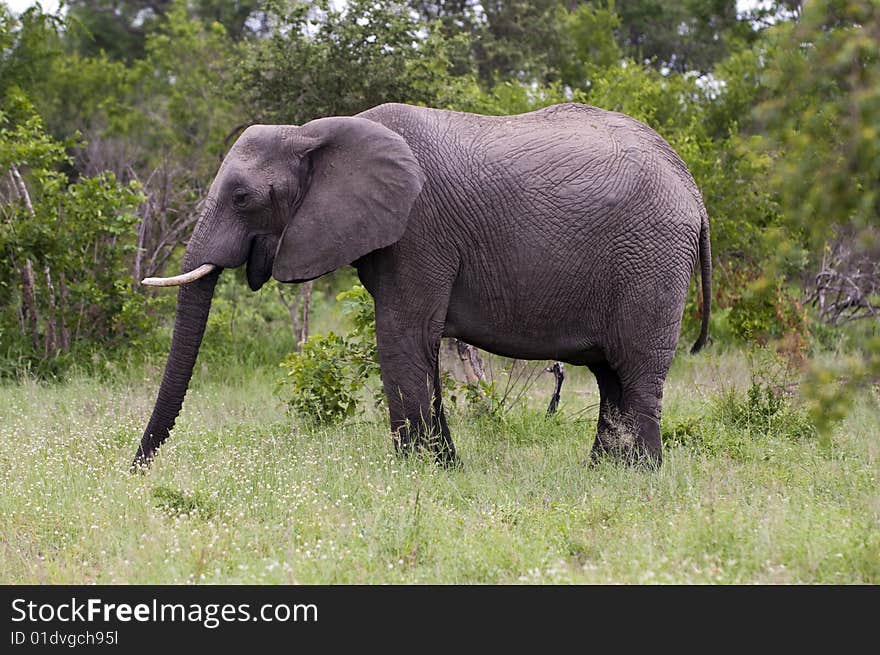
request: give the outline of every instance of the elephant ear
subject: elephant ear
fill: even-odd
[[[276,250],[272,274],[277,281],[288,282],[310,280],[350,263],[375,250],[393,244],[403,236],[412,207],[424,184],[424,174],[410,148],[400,135],[377,123],[363,118],[335,117],[315,120],[300,128],[301,143],[305,143],[311,166],[310,181],[298,210],[289,218]]]

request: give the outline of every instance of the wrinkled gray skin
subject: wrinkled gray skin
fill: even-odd
[[[592,456],[616,449],[611,417],[622,416],[635,443],[626,456],[657,465],[661,460],[660,416],[663,385],[679,339],[681,320],[691,273],[700,261],[704,304],[702,330],[693,352],[706,343],[711,278],[708,218],[697,187],[681,159],[653,130],[626,116],[579,104],[565,104],[518,116],[490,117],[389,103],[355,116],[319,119],[302,126],[254,126],[247,129],[227,155],[211,187],[204,212],[185,251],[184,272],[207,262],[226,269],[246,264],[249,286],[257,291],[270,276],[282,282],[308,281],[352,262],[375,302],[378,351],[396,449],[427,446],[444,464],[457,461],[440,398],[438,352],[441,336],[456,337],[493,353],[516,358],[554,360],[590,367],[598,382],[602,407]],[[180,410],[205,327],[218,270],[180,288],[172,346],[156,404],[134,463],[147,463],[169,433]]]

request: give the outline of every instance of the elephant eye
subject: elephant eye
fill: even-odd
[[[232,195],[232,199],[233,203],[236,207],[241,208],[245,207],[248,203],[249,199],[249,193],[245,190],[239,189],[234,191]]]

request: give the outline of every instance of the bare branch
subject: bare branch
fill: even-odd
[[[841,233],[824,249],[821,268],[806,291],[804,302],[816,305],[820,319],[827,324],[834,326],[853,321],[868,318],[880,320],[880,311],[873,300],[880,294],[880,236],[875,231],[872,248],[863,246],[857,235]]]

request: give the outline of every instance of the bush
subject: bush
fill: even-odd
[[[337,423],[353,415],[357,407],[357,395],[365,380],[357,373],[348,360],[352,344],[344,337],[329,332],[325,335],[313,335],[304,343],[300,352],[291,353],[280,365],[286,370],[285,386],[289,388],[289,394],[283,392],[289,410],[305,420],[318,424],[330,424]]]
[[[725,426],[737,429],[751,436],[796,439],[815,437],[816,430],[803,407],[794,403],[791,390],[791,372],[783,359],[768,351],[761,351],[752,366],[751,381],[745,394],[732,389],[725,390],[715,401],[712,414],[717,421]]]
[[[134,287],[129,268],[130,255],[136,247],[138,217],[134,211],[143,198],[138,184],[123,184],[110,172],[72,180],[65,171],[71,162],[66,150],[79,144],[74,139],[63,143],[49,136],[29,100],[14,88],[4,100],[0,114],[0,170],[9,172],[0,183],[0,325],[3,338],[0,353],[0,370],[17,372],[25,368],[41,375],[55,375],[74,362],[88,366],[95,355],[101,360],[110,349],[140,345],[151,327],[147,312],[149,300]]]
[[[794,295],[779,281],[773,282],[762,276],[751,283],[743,293],[732,303],[728,319],[730,327],[735,337],[743,340],[765,345],[772,339],[788,336],[795,341],[798,348],[806,347],[810,335],[806,311]]]
[[[278,392],[291,412],[303,419],[318,424],[332,424],[340,422],[356,413],[362,391],[368,382],[377,378],[379,369],[376,349],[374,307],[372,298],[363,286],[357,285],[337,295],[337,300],[342,303],[343,311],[354,324],[354,329],[342,337],[331,331],[325,335],[313,335],[304,343],[300,352],[291,353],[280,363],[287,375],[279,385]],[[373,397],[381,403],[381,388]]]
[[[697,446],[702,442],[704,433],[703,422],[699,418],[692,416],[684,416],[686,417],[664,418],[661,424],[661,436],[664,447],[682,446],[687,447],[693,447]]]

